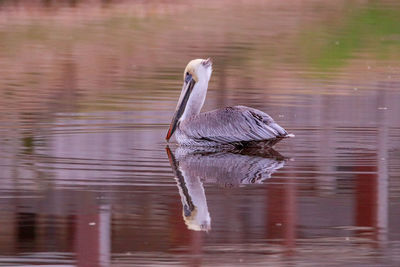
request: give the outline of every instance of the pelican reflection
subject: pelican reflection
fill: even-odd
[[[211,227],[211,218],[208,209],[203,183],[213,183],[225,187],[235,187],[247,184],[260,183],[271,177],[274,172],[284,166],[285,162],[285,158],[273,149],[261,150],[252,149],[223,151],[212,148],[202,148],[178,147],[173,154],[168,145],[166,150],[177,184],[181,198],[183,210],[183,217],[186,224],[189,229],[199,231],[208,231]]]

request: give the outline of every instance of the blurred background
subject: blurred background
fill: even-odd
[[[285,266],[290,265],[315,266],[400,266],[400,28],[400,2],[393,0],[293,0],[289,1],[267,0],[184,0],[159,1],[89,0],[0,0],[0,265],[105,266],[209,266]],[[275,149],[289,160],[262,183],[248,184],[219,183],[202,174],[185,190],[175,176],[166,152],[164,138],[181,90],[183,70],[190,59],[212,57],[214,70],[203,111],[231,105],[246,105],[265,111],[296,137],[279,143]],[[188,226],[183,208],[184,198],[191,193],[195,203],[210,215],[211,225],[209,231],[193,231]],[[255,156],[252,161],[266,163]]]

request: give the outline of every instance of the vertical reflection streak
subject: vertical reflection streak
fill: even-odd
[[[381,112],[378,116],[378,145],[377,150],[378,172],[377,191],[378,195],[377,200],[377,205],[378,209],[377,214],[377,220],[378,234],[377,238],[381,244],[387,241],[389,205],[388,178],[389,180],[388,173],[388,153],[389,131],[388,127],[389,123],[388,119],[387,112]],[[390,100],[386,90],[379,91],[380,96],[378,100],[380,100],[384,103],[378,103],[378,105],[386,107]]]
[[[99,244],[99,250],[100,256],[99,258],[100,266],[108,266],[110,265],[111,253],[111,230],[110,232],[111,226],[111,205],[107,204],[104,204],[99,207],[100,211],[99,222]]]

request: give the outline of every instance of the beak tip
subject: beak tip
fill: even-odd
[[[170,132],[172,131],[168,131],[168,132],[165,138],[165,139],[168,143],[171,137],[171,133]]]

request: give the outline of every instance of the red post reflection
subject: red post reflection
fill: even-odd
[[[169,223],[171,231],[171,243],[173,248],[188,247],[189,251],[187,252],[191,254],[190,260],[189,258],[188,266],[201,266],[202,260],[203,235],[207,233],[189,230],[184,222],[182,211],[182,207],[179,196],[174,196],[175,201],[177,204],[170,209],[169,218]],[[175,253],[186,253],[181,251]]]
[[[377,238],[377,234],[378,198],[378,181],[377,168],[374,164],[370,166],[362,166],[357,168],[356,182],[356,186],[355,190],[356,194],[356,207],[355,222],[356,226],[368,227],[372,227],[372,237],[375,241]],[[359,234],[364,234],[367,232],[371,232],[371,230],[364,230],[356,232]]]
[[[191,262],[188,265],[195,267],[203,265],[202,264],[202,256],[203,238],[204,232],[196,231],[192,231],[191,234],[191,241],[190,252],[192,256],[191,258]]]
[[[100,241],[99,218],[99,214],[95,213],[93,214],[78,214],[76,218],[76,225],[77,229],[75,239],[75,243],[77,262],[77,266],[94,266],[92,267],[100,266],[99,257],[100,259]]]
[[[190,242],[190,231],[192,230],[188,230],[183,218],[182,211],[182,206],[180,203],[180,199],[179,195],[177,195],[172,197],[174,200],[175,205],[170,207],[170,211],[168,215],[168,219],[170,228],[170,235],[171,243],[173,248],[179,247],[188,246]]]
[[[270,180],[271,183],[267,187],[267,199],[268,203],[267,207],[267,239],[281,239],[284,246],[290,249],[295,246],[296,232],[296,185],[290,180],[275,178]]]

